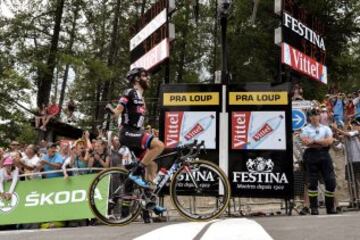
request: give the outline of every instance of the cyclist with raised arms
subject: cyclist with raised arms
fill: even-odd
[[[119,138],[121,144],[125,145],[137,154],[141,161],[135,168],[130,171],[129,178],[138,185],[146,189],[151,189],[151,182],[157,174],[157,165],[153,160],[163,152],[164,146],[163,142],[148,133],[144,129],[144,123],[146,107],[143,95],[145,90],[149,89],[149,73],[143,68],[134,68],[128,72],[126,77],[132,87],[125,90],[123,95],[122,95],[116,108],[113,108],[110,103],[105,107],[118,117],[121,113],[122,121],[122,125]],[[156,214],[160,214],[167,209],[157,206],[153,209]],[[143,178],[143,174],[146,168],[146,179]]]

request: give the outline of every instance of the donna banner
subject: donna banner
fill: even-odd
[[[51,221],[62,221],[71,220],[92,218],[94,217],[88,205],[87,192],[90,184],[95,174],[70,177],[67,181],[62,178],[42,179],[27,181],[19,181],[11,200],[9,201],[0,200],[0,225],[12,224],[46,222]],[[108,194],[108,182],[103,181],[102,185],[100,185],[96,192],[96,197],[98,201],[106,201]],[[5,186],[5,192],[9,187],[8,182]]]

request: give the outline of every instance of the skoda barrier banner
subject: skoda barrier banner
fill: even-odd
[[[0,225],[26,223],[30,223],[54,221],[62,221],[71,220],[92,218],[94,217],[88,205],[87,192],[91,182],[95,174],[70,177],[66,180],[62,178],[41,179],[26,181],[18,181],[15,191],[10,201],[0,200]],[[96,191],[96,197],[97,201],[107,201],[109,185],[108,181],[103,181]],[[9,187],[9,183],[5,183],[5,192]]]

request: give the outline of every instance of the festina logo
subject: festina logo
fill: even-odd
[[[233,182],[250,183],[269,183],[288,184],[289,182],[285,173],[281,173],[263,172],[233,172]]]
[[[298,34],[299,36],[303,37],[321,49],[325,51],[326,51],[324,40],[324,38],[322,37],[314,31],[301,22],[290,15],[288,13],[284,12],[283,19],[283,25],[290,29],[294,32]]]

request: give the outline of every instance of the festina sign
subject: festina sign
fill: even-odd
[[[292,47],[288,44],[286,43],[282,43],[281,47],[282,51],[282,63],[287,65],[294,70],[302,73],[310,77],[311,78],[321,82],[325,84],[327,84],[327,67],[318,62],[312,58]]]
[[[304,38],[324,51],[326,51],[324,40],[325,39],[313,30],[306,26],[305,24],[293,17],[289,14],[285,12],[284,11],[283,18],[283,25],[300,36]]]

